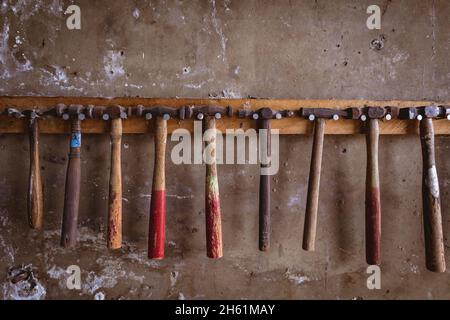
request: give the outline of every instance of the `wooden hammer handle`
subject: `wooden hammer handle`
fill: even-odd
[[[205,143],[205,152],[208,157],[206,165],[205,203],[206,229],[207,255],[210,258],[217,259],[223,257],[222,237],[221,214],[218,180],[216,162],[216,122],[214,117],[208,116],[204,118],[205,130],[209,130],[207,136]]]
[[[40,229],[43,224],[43,196],[41,175],[39,153],[39,128],[37,119],[35,118],[30,119],[29,126],[30,152],[30,165],[29,178],[28,201],[27,200],[28,208],[28,214],[30,227],[34,229]]]
[[[259,251],[268,251],[270,247],[270,237],[271,221],[270,214],[271,216],[270,207],[270,176],[261,174],[260,177],[259,205]],[[269,155],[271,148],[270,149],[271,137],[271,125],[270,120],[264,119],[259,119],[259,129],[266,130],[267,136],[267,154]],[[270,165],[261,163],[261,169],[271,166]]]
[[[108,222],[107,245],[111,249],[117,249],[121,248],[122,242],[122,189],[121,166],[121,150],[122,128],[122,118],[111,119],[111,129],[110,133],[111,139],[111,166],[109,188],[109,199]]]
[[[423,179],[422,183],[423,201],[423,211],[424,231],[426,255],[426,265],[429,270],[435,272],[445,272],[446,268],[444,251],[443,232],[441,212],[439,183],[438,179],[435,160],[435,144],[433,123],[431,118],[425,118],[420,125],[420,134],[422,147],[423,165]]]
[[[304,225],[303,244],[303,249],[307,251],[315,251],[315,243],[317,223],[317,217],[319,197],[320,182],[322,158],[324,138],[325,119],[316,117],[314,131],[314,136],[310,169],[308,185],[308,190]]]
[[[71,137],[69,159],[67,171],[65,190],[65,194],[63,218],[61,241],[61,245],[65,247],[70,247],[76,244],[79,204],[80,188],[81,166],[81,139],[80,120],[76,119],[72,119],[71,128]]]
[[[165,230],[165,221],[166,215],[165,200],[165,158],[167,134],[167,120],[165,120],[161,117],[156,117],[155,122],[156,126],[155,131],[155,157],[152,192],[151,200],[148,245],[148,257],[151,259],[155,259],[159,260],[164,258]]]
[[[379,176],[378,157],[379,129],[379,124],[377,119],[368,119],[368,131],[366,136],[367,144],[367,161],[366,184],[366,188],[365,213],[366,217],[365,221],[366,227],[365,229],[366,233],[366,260],[369,265],[379,265],[381,262],[381,247],[380,243],[381,235],[381,213],[380,190]]]

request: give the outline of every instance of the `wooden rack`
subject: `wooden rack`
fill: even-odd
[[[111,106],[109,105],[120,105],[124,107],[142,105],[146,106],[159,105],[174,107],[179,107],[187,105],[205,105],[209,104],[227,106],[232,106],[234,110],[243,109],[257,110],[263,107],[269,107],[275,110],[297,110],[301,108],[327,108],[344,109],[350,107],[375,106],[390,106],[403,108],[408,107],[429,105],[434,103],[439,104],[449,105],[449,102],[413,101],[380,101],[358,100],[291,100],[269,99],[189,99],[167,98],[104,98],[82,97],[5,97],[0,97],[0,113],[11,107],[20,110],[38,108],[43,111],[53,108],[56,104],[61,103],[68,105],[73,104]],[[311,134],[313,126],[311,122],[297,116],[272,122],[274,129],[279,129],[281,134]],[[393,120],[380,122],[380,133],[385,135],[418,134],[418,121]],[[330,120],[326,127],[326,134],[346,135],[363,133],[363,125],[360,120],[342,120],[336,121]],[[69,133],[69,122],[53,117],[49,117],[39,123],[41,133],[54,134]],[[21,133],[27,130],[26,120],[0,115],[0,133]],[[151,122],[144,119],[132,117],[123,122],[123,133],[130,134],[145,133],[150,131]],[[227,129],[246,129],[255,127],[255,121],[247,119],[240,119],[236,117],[230,118],[225,117],[217,123],[217,128],[223,132]],[[82,133],[97,134],[109,132],[109,121],[87,119],[82,122]],[[172,132],[178,128],[182,128],[193,131],[193,120],[169,120],[168,125],[168,133]],[[434,120],[435,134],[440,135],[450,135],[450,121],[445,119]]]

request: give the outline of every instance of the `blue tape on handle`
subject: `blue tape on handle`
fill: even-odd
[[[73,148],[77,148],[81,147],[81,133],[73,133],[71,138],[71,142],[70,146]]]

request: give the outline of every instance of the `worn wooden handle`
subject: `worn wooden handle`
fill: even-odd
[[[217,259],[223,256],[222,236],[221,213],[218,180],[216,162],[216,122],[214,117],[205,117],[204,122],[205,130],[208,130],[205,139],[205,154],[207,155],[206,164],[205,204],[206,230],[207,256],[210,258]]]
[[[369,265],[380,265],[381,261],[381,247],[380,243],[381,235],[381,213],[380,190],[379,178],[378,155],[379,131],[379,124],[377,119],[368,119],[367,144],[367,161],[366,184],[366,189],[365,212],[366,218],[365,222],[366,242],[366,260]]]
[[[270,247],[270,237],[271,221],[270,214],[271,216],[270,205],[270,175],[261,174],[260,177],[259,205],[259,251],[268,251]],[[267,152],[262,152],[267,154],[268,159],[266,164],[261,163],[261,170],[265,169],[270,167],[270,157],[271,129],[271,125],[270,120],[262,119],[259,122],[259,129],[262,130],[266,130],[266,138]],[[260,132],[260,140],[261,138],[261,131]]]
[[[65,247],[70,247],[76,244],[79,205],[80,187],[81,165],[81,141],[80,120],[76,119],[73,119],[71,125],[71,137],[69,159],[67,171],[65,190],[65,194],[63,218],[61,241],[61,245]]]
[[[41,174],[40,167],[39,144],[39,129],[38,120],[35,118],[30,120],[29,125],[30,154],[29,183],[27,204],[28,210],[28,218],[30,227],[34,229],[38,229],[42,228],[43,222],[43,196]]]
[[[165,201],[165,158],[167,134],[167,121],[160,117],[156,117],[155,122],[156,126],[155,131],[155,158],[153,178],[152,194],[151,199],[148,244],[148,257],[152,259],[164,259],[165,231],[165,220],[166,216]]]
[[[314,135],[314,139],[313,144],[308,187],[307,201],[306,205],[303,240],[303,249],[307,251],[315,251],[315,243],[317,223],[317,217],[319,197],[320,182],[322,158],[324,137],[325,119],[318,118],[315,120]]]
[[[435,146],[434,131],[432,119],[427,118],[421,121],[420,128],[420,134],[422,147],[423,163],[423,179],[422,183],[424,234],[425,239],[426,259],[426,265],[429,270],[435,272],[445,272],[446,268],[445,260],[441,211],[440,198],[440,194],[438,178],[435,160]]]
[[[121,150],[122,128],[122,118],[111,119],[111,130],[110,134],[111,138],[111,166],[109,188],[109,199],[108,222],[107,247],[111,249],[117,249],[121,248],[122,242],[122,188],[121,165]]]

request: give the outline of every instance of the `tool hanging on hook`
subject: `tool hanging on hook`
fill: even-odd
[[[77,230],[79,207],[81,168],[81,121],[85,119],[85,115],[83,113],[84,107],[81,105],[74,105],[66,106],[62,104],[58,104],[56,107],[56,114],[66,120],[71,120],[71,134],[69,160],[68,163],[66,179],[64,205],[61,239],[61,246],[66,247],[71,247],[75,245],[77,240]]]
[[[428,106],[423,107],[402,109],[401,118],[409,120],[418,120],[422,150],[423,166],[422,185],[423,219],[425,244],[426,264],[427,269],[433,272],[445,272],[446,266],[441,210],[440,193],[435,156],[435,137],[434,132],[433,119],[449,117],[448,116],[446,107]]]
[[[379,129],[379,120],[384,119],[388,121],[398,116],[398,108],[392,107],[364,107],[360,119],[366,122],[367,165],[366,176],[365,224],[366,250],[366,260],[369,265],[381,265],[381,204],[380,187],[378,157],[379,141],[380,130]]]
[[[268,251],[270,246],[271,213],[270,204],[270,175],[265,173],[271,165],[271,137],[272,133],[271,128],[271,119],[281,120],[283,117],[293,117],[295,112],[289,111],[275,111],[269,108],[263,108],[256,111],[252,111],[247,109],[240,109],[238,112],[238,118],[245,118],[249,117],[257,122],[259,141],[259,146],[262,150],[259,152],[261,156],[260,161],[260,169],[259,206],[259,251]]]
[[[88,118],[95,119],[102,119],[106,121],[110,120],[111,157],[111,164],[109,186],[108,218],[107,229],[107,247],[111,249],[119,249],[122,245],[122,185],[121,162],[121,150],[122,128],[122,120],[127,118],[126,108],[117,105],[108,107],[100,106],[91,106],[91,105],[86,108],[86,114]]]
[[[175,108],[160,106],[151,107],[147,108],[140,106],[137,109],[130,112],[144,117],[148,120],[154,119],[155,158],[154,164],[150,211],[149,231],[148,240],[148,258],[159,260],[164,258],[165,234],[166,204],[165,179],[165,161],[167,137],[167,121],[171,118],[182,118],[182,114]]]
[[[317,225],[317,217],[319,201],[320,180],[324,138],[325,126],[325,121],[328,119],[332,119],[336,121],[341,117],[347,117],[347,111],[343,110],[339,110],[319,108],[303,108],[299,111],[301,116],[315,122],[314,123],[314,134],[311,161],[308,185],[307,201],[305,215],[303,239],[303,249],[307,251],[314,251]]]
[[[41,229],[43,225],[43,195],[41,173],[40,167],[39,136],[39,129],[38,118],[42,115],[40,111],[35,109],[29,110],[25,110],[21,112],[12,108],[8,108],[7,111],[8,115],[18,118],[25,117],[28,121],[29,140],[30,148],[29,186],[28,187],[27,201],[28,221],[31,228],[36,229]]]
[[[185,113],[187,118],[193,117],[198,120],[203,121],[203,126],[205,145],[206,178],[205,185],[205,207],[206,231],[207,257],[214,259],[220,259],[223,255],[222,232],[220,199],[219,192],[219,187],[216,162],[216,138],[217,134],[216,127],[216,120],[221,119],[225,114],[229,117],[233,117],[233,111],[231,107],[215,106],[209,105],[207,106],[186,107]]]

